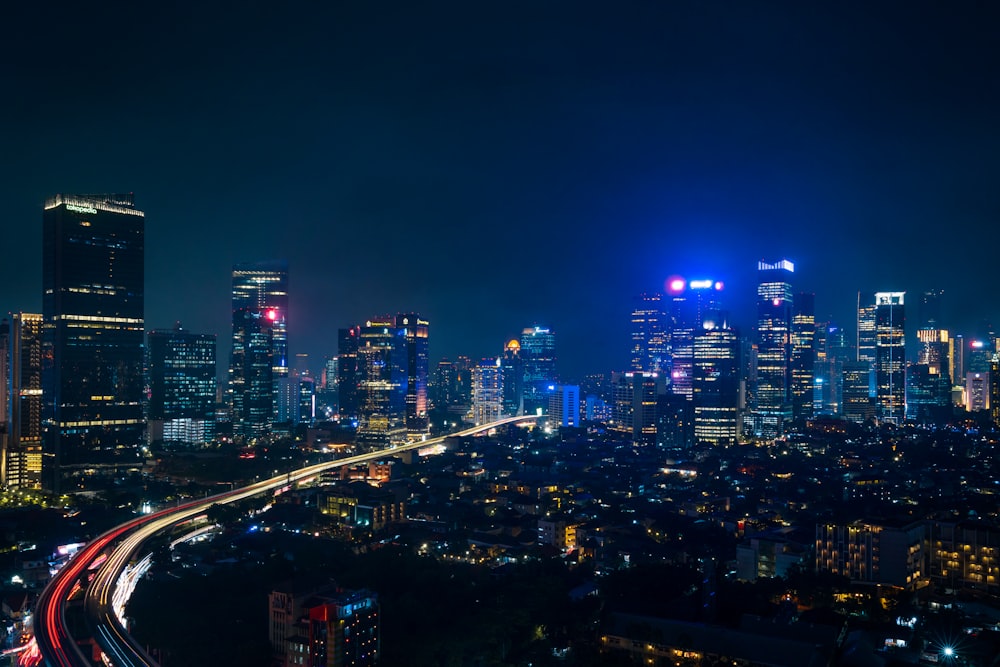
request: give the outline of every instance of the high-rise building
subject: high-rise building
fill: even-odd
[[[793,263],[785,258],[774,263],[758,262],[757,313],[757,352],[755,402],[752,415],[755,434],[770,439],[781,435],[792,417],[791,372],[791,332],[793,305],[792,287],[790,282],[794,269]]]
[[[663,372],[667,370],[670,362],[670,335],[669,320],[662,293],[643,293],[637,297],[631,319],[632,328],[631,341],[631,370],[653,372]]]
[[[370,320],[358,328],[357,370],[359,398],[359,409],[357,434],[359,442],[374,447],[378,447],[405,442],[407,438],[406,417],[406,399],[408,388],[406,339],[397,328],[395,317],[384,316]]]
[[[705,314],[719,312],[718,294],[723,288],[723,282],[709,279],[686,280],[675,276],[667,281],[668,294],[671,298],[669,316],[669,348],[667,357],[669,361],[669,391],[691,400],[693,395],[694,338],[702,329]]]
[[[295,416],[295,423],[309,425],[313,424],[316,418],[316,398],[317,394],[315,384],[315,379],[308,375],[303,375],[298,376],[297,383],[298,390],[297,395],[297,412]]]
[[[233,407],[235,428],[239,431],[258,436],[270,430],[274,423],[292,422],[295,402],[290,396],[288,389],[282,387],[289,373],[288,332],[288,266],[285,260],[235,264],[232,273],[232,299],[233,321],[232,351],[229,382],[229,401]],[[245,349],[248,341],[246,332],[248,328],[266,329],[270,338],[268,378],[272,386],[268,391],[271,402],[271,416],[264,424],[257,422],[241,427],[239,421],[246,418],[239,414],[238,405],[247,399],[235,395],[238,390],[247,391],[251,385],[261,385],[265,380],[264,376],[249,378],[240,376],[246,364],[245,356],[250,353],[260,361],[261,351]],[[251,321],[259,318],[261,313],[265,314],[268,321],[257,327]],[[259,395],[249,399],[256,403],[263,399]],[[257,366],[255,372],[264,373],[264,368]],[[283,395],[287,400],[280,400]]]
[[[54,473],[45,482],[57,491],[63,475],[81,467],[136,465],[143,438],[144,213],[136,208],[130,195],[57,195],[46,202],[43,217],[43,342],[42,359],[44,464]]]
[[[503,390],[502,371],[498,358],[485,358],[471,370],[472,384],[472,407],[473,423],[478,426],[500,419],[503,407]]]
[[[429,429],[428,411],[429,337],[429,322],[414,313],[397,315],[395,324],[398,335],[404,339],[405,353],[406,390],[405,394],[406,412],[405,421],[408,438],[419,438],[427,433]]]
[[[524,382],[524,366],[520,342],[516,339],[511,339],[506,343],[501,360],[501,365],[503,380],[503,413],[509,416],[523,415]]]
[[[555,427],[576,427],[580,425],[580,387],[576,385],[558,385],[550,397],[547,415],[549,425]]]
[[[612,372],[612,420],[609,425],[611,429],[629,437],[636,443],[655,443],[657,429],[657,406],[660,399],[666,392],[665,379],[658,373],[636,372]]]
[[[719,445],[735,444],[739,433],[739,336],[723,321],[706,320],[705,328],[694,339],[693,392],[693,425],[695,441]]]
[[[444,357],[438,363],[433,374],[429,389],[432,403],[436,409],[446,409],[453,405],[458,405],[468,400],[460,400],[459,395],[457,378],[458,372],[455,363]]]
[[[201,444],[212,440],[215,432],[215,410],[217,383],[216,362],[216,335],[191,333],[178,326],[174,329],[153,330],[148,333],[148,367],[149,389],[148,414],[148,437],[150,442],[186,446]]]
[[[857,339],[856,361],[866,361],[874,365],[876,358],[876,304],[863,300],[862,293],[858,292],[857,315]]]
[[[904,292],[877,292],[875,296],[876,320],[876,401],[877,415],[880,420],[892,423],[902,423],[905,417],[905,331]]]
[[[523,398],[523,414],[541,414],[548,406],[548,397],[558,382],[556,371],[555,336],[550,329],[538,326],[524,328],[520,338],[520,352],[524,369]]]
[[[6,446],[2,460],[4,485],[11,488],[40,489],[42,484],[42,347],[43,319],[42,314],[14,313],[9,326],[6,320],[0,325],[0,377],[3,385],[0,389],[0,412],[5,412],[10,405],[5,434]]]
[[[906,374],[906,418],[922,422],[946,422],[951,414],[951,341],[948,330],[941,328],[940,305],[943,295],[942,290],[931,290],[923,293],[921,297],[919,322],[916,334],[919,345],[916,362],[909,367]]]
[[[814,413],[814,387],[816,351],[815,346],[816,325],[815,320],[815,295],[811,293],[800,293],[795,296],[791,326],[791,357],[790,362],[791,376],[792,416],[795,421],[811,418]]]
[[[358,353],[360,342],[360,327],[352,327],[338,330],[338,351],[337,376],[339,411],[341,420],[348,422],[356,422],[360,414],[361,406],[361,395],[360,390],[361,372]]]
[[[815,415],[842,415],[843,397],[843,363],[855,361],[855,351],[849,348],[845,329],[832,322],[816,326],[816,330],[814,374],[813,411]]]
[[[871,369],[869,361],[845,361],[842,365],[842,409],[841,413],[845,419],[858,423],[863,423],[875,416],[875,409],[870,392],[870,381]]]
[[[275,419],[275,394],[281,385],[274,382],[273,363],[273,348],[274,326],[280,316],[275,309],[261,310],[249,307],[243,307],[233,312],[233,344],[229,376],[234,432],[250,442],[270,433]]]

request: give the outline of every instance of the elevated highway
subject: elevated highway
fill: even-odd
[[[448,438],[478,435],[502,426],[537,421],[538,415],[507,418],[435,438],[311,465],[236,489],[132,519],[100,535],[85,546],[57,573],[40,595],[35,612],[35,638],[37,650],[24,651],[18,665],[36,665],[42,662],[53,667],[92,667],[100,662],[118,667],[153,666],[157,664],[127,632],[122,619],[127,594],[115,596],[120,585],[128,585],[122,577],[146,542],[162,531],[205,512],[213,505],[235,502],[313,478],[326,471],[444,443]],[[67,625],[66,608],[70,599],[82,587],[84,591],[83,608],[92,637],[73,637]],[[86,649],[91,638],[101,650]]]

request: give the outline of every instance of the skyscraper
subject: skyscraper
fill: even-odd
[[[485,424],[497,420],[501,417],[503,388],[501,367],[497,358],[486,358],[472,369],[472,404],[473,424],[478,425]]]
[[[669,381],[668,392],[683,396],[690,401],[693,395],[694,337],[702,331],[705,314],[719,312],[718,295],[723,288],[723,282],[709,279],[700,279],[687,281],[679,277],[675,277],[668,280],[667,284],[668,292],[671,297],[669,317],[669,351],[667,355],[669,363]]]
[[[196,334],[177,327],[173,329],[153,330],[148,333],[148,373],[149,379],[148,436],[151,443],[162,442],[171,445],[191,446],[213,440],[217,381],[216,372],[216,335]]]
[[[408,438],[418,438],[427,433],[429,428],[428,413],[429,333],[429,322],[415,313],[397,315],[395,324],[398,335],[404,339],[405,355],[406,391],[405,395],[406,411],[405,421]]]
[[[266,330],[270,337],[269,368],[267,372],[272,386],[269,390],[272,414],[262,432],[260,423],[241,430],[259,435],[269,430],[274,423],[292,422],[295,400],[283,386],[289,374],[288,333],[288,267],[285,261],[264,262],[235,264],[232,273],[233,344],[228,387],[229,400],[234,410],[234,426],[239,432],[240,428],[237,404],[246,400],[235,395],[238,386],[245,392],[251,385],[259,386],[266,380],[262,377],[248,378],[239,376],[246,362],[245,357],[249,352],[261,361],[262,350],[249,351],[244,347],[248,341],[246,328]],[[268,321],[257,327],[252,321],[262,313],[266,314]],[[249,399],[256,403],[262,400],[259,395]],[[287,396],[285,401],[277,400],[282,395]]]
[[[811,418],[814,412],[814,386],[816,350],[814,345],[816,332],[815,315],[815,295],[811,293],[799,293],[795,297],[791,327],[791,357],[790,362],[791,374],[792,414],[794,420],[801,420]]]
[[[613,396],[611,429],[631,438],[634,443],[654,443],[657,435],[657,407],[659,399],[666,393],[666,385],[663,377],[656,373],[636,371],[624,373],[612,372],[612,388]]]
[[[668,368],[670,351],[669,342],[669,318],[664,306],[663,296],[659,293],[643,293],[637,297],[631,319],[632,328],[631,341],[631,370],[654,372],[663,372]]]
[[[143,435],[144,213],[134,207],[132,194],[126,195],[57,195],[46,202],[43,217],[43,413],[45,462],[54,473],[45,480],[56,490],[62,475],[83,466],[136,464]]]
[[[377,447],[406,441],[406,395],[408,385],[405,358],[405,343],[403,337],[397,334],[394,318],[385,316],[369,320],[359,328],[358,363],[358,382],[360,405],[357,434],[359,441],[369,446]]]
[[[941,312],[942,290],[928,290],[921,295],[920,318],[916,334],[919,345],[916,362],[908,368],[906,382],[906,418],[924,422],[944,422],[951,416],[951,341],[948,330],[942,329]]]
[[[791,261],[785,259],[772,263],[758,262],[757,315],[757,357],[755,403],[753,411],[753,422],[756,435],[764,437],[776,437],[781,435],[792,416],[791,385],[791,326],[793,303],[792,290],[790,282],[795,267]]]
[[[524,328],[520,340],[520,353],[522,358],[524,374],[523,393],[523,414],[539,414],[548,408],[548,397],[557,383],[555,347],[555,336],[550,329],[538,326]]]
[[[905,335],[904,292],[876,292],[875,297],[876,321],[876,405],[878,418],[886,422],[901,423],[905,417]]]
[[[6,435],[7,445],[3,461],[4,470],[3,483],[12,488],[35,489],[41,488],[42,478],[42,386],[41,382],[43,317],[39,314],[14,313],[9,328],[5,320],[0,327],[0,339],[4,339],[1,364],[6,371],[0,394],[5,394],[9,385],[9,418]],[[6,397],[0,404],[4,409],[8,405]]]
[[[505,345],[501,359],[501,366],[503,386],[503,414],[510,416],[516,416],[523,413],[524,368],[520,342],[516,339],[512,339]]]
[[[868,362],[874,364],[876,356],[876,304],[863,301],[861,292],[859,292],[857,310],[858,314],[857,321],[857,349],[856,360]]]
[[[735,444],[738,436],[739,412],[739,337],[724,321],[707,320],[703,329],[694,339],[693,391],[694,437],[696,442],[706,442],[715,445]]]
[[[274,423],[276,386],[273,370],[273,347],[274,325],[279,316],[275,309],[260,310],[254,307],[243,307],[233,311],[233,344],[230,367],[229,384],[231,393],[234,434],[241,435],[248,442],[269,434]]]

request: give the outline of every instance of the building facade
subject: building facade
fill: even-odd
[[[228,401],[233,408],[235,430],[250,438],[269,433],[274,424],[291,422],[295,403],[285,390],[286,401],[279,400],[282,395],[281,386],[289,375],[288,328],[288,262],[278,260],[274,261],[236,264],[232,271],[232,349],[229,372]],[[271,416],[266,418],[258,414],[257,408],[251,414],[245,406],[252,404],[258,407],[266,399],[271,401]],[[267,350],[257,347],[266,344],[262,338],[267,335]],[[266,354],[268,367],[262,366]]]
[[[53,473],[45,482],[57,490],[61,476],[84,467],[137,465],[143,438],[144,252],[144,213],[135,207],[132,195],[57,195],[46,202],[43,217],[43,291],[42,380],[44,461]]]
[[[1,409],[7,412],[6,446],[2,459],[3,483],[10,488],[39,489],[42,485],[42,350],[43,318],[41,314],[13,313],[10,325],[5,321],[0,327],[0,339],[3,339],[0,366],[0,376],[3,380]]]
[[[876,414],[881,421],[900,424],[905,418],[906,373],[905,358],[905,329],[904,292],[877,292],[875,296],[876,306]]]
[[[148,435],[150,443],[160,443],[178,446],[192,446],[212,441],[215,433],[215,409],[217,382],[216,373],[216,335],[191,333],[178,327],[170,330],[153,330],[148,333],[148,376],[149,380]]]
[[[793,307],[793,294],[790,280],[794,272],[794,264],[786,259],[771,263],[758,262],[757,313],[756,340],[757,344],[756,387],[754,392],[753,423],[755,434],[765,438],[777,437],[783,434],[792,417],[791,368],[791,331]]]

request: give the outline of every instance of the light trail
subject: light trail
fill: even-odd
[[[313,478],[328,470],[421,449],[444,443],[447,439],[481,434],[502,426],[535,421],[541,417],[533,415],[507,418],[438,437],[311,465],[236,489],[130,520],[100,535],[78,552],[54,577],[40,595],[36,608],[35,641],[46,664],[55,667],[91,667],[93,663],[84,654],[76,639],[69,634],[64,611],[76,585],[82,582],[86,585],[84,611],[95,640],[104,653],[105,661],[119,667],[157,667],[156,663],[128,633],[115,608],[123,610],[129,596],[116,596],[115,592],[129,563],[146,541],[162,531],[204,512],[213,505],[235,502]],[[96,568],[93,578],[87,585],[86,577],[91,568]],[[98,568],[94,563],[103,558]]]

